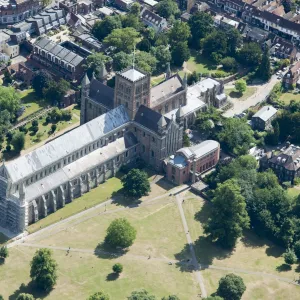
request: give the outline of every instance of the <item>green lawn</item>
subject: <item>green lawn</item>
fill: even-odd
[[[163,73],[162,75],[156,76],[151,77],[151,84],[152,86],[156,86],[157,85],[163,81],[164,81],[165,77]]]
[[[72,203],[67,204],[64,208],[58,210],[54,213],[39,221],[29,226],[27,230],[31,233],[37,231],[41,227],[43,228],[52,224],[62,219],[64,219],[81,211],[85,210],[85,208],[89,208],[94,206],[105,201],[111,197],[113,192],[118,191],[122,186],[121,182],[118,178],[114,177],[109,179],[104,183],[93,189],[89,192],[80,197],[75,199]]]
[[[110,295],[110,299],[123,300],[127,298],[133,290],[144,288],[160,299],[164,296],[175,294],[182,300],[196,299],[200,291],[193,273],[189,272],[184,272],[175,264],[169,265],[169,261],[175,258],[184,246],[186,239],[180,216],[174,197],[168,197],[168,191],[156,184],[152,186],[149,202],[144,202],[139,206],[131,208],[116,204],[109,204],[105,213],[103,208],[96,208],[75,220],[69,220],[54,227],[49,227],[45,233],[31,237],[29,242],[36,244],[40,247],[53,246],[66,248],[71,247],[71,251],[68,256],[65,250],[53,250],[53,255],[59,266],[58,281],[54,289],[45,299],[86,299],[90,295],[102,289]],[[30,281],[29,274],[29,265],[36,248],[26,247],[22,245],[10,249],[10,255],[6,262],[0,269],[0,290],[5,299],[13,299],[19,292],[31,292],[36,297],[45,298],[27,285]],[[95,255],[93,251],[99,243],[103,242],[107,228],[113,219],[126,217],[137,230],[137,238],[127,253],[118,257],[114,257],[103,254]],[[117,261],[125,267],[123,272],[118,279],[112,273],[112,267]],[[90,199],[98,199],[104,196],[94,194]],[[154,199],[157,194],[162,195],[166,194],[165,198]],[[72,248],[85,249],[84,252],[77,251],[73,253]],[[103,192],[108,190],[104,183]],[[60,211],[66,210],[72,203]],[[19,289],[23,282],[25,287]],[[53,216],[49,215],[44,221]]]
[[[299,195],[300,194],[300,190],[293,187],[292,188],[288,188],[287,191],[288,195],[289,195],[294,198],[295,197]]]
[[[226,72],[221,69],[218,69],[217,65],[204,56],[194,51],[192,51],[191,54],[192,54],[190,58],[187,62],[187,69],[191,72],[195,71],[198,73],[214,73],[217,71],[219,71],[225,74],[227,74]]]
[[[280,96],[279,100],[284,102],[287,105],[289,105],[290,101],[293,100],[294,100],[298,102],[300,101],[300,95],[299,93],[295,94],[291,93],[284,93]]]
[[[254,94],[257,90],[257,88],[255,87],[247,87],[245,92],[242,94],[236,92],[235,88],[231,88],[225,89],[226,96],[227,95],[228,95],[232,98],[237,99],[241,101],[243,101],[247,99]]]
[[[33,89],[27,89],[29,90],[22,91],[20,94],[21,98],[21,102],[25,107],[25,111],[19,119],[18,118],[19,121],[32,114],[41,109],[45,107],[47,107],[48,103],[44,100],[39,98],[35,93]]]

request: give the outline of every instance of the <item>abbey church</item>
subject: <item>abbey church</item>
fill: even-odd
[[[218,107],[224,104],[226,100],[221,83],[209,78],[187,88],[186,77],[182,80],[179,75],[173,75],[167,70],[165,80],[156,86],[151,88],[149,75],[138,69],[131,67],[115,75],[115,90],[105,85],[107,75],[104,68],[101,73],[101,80],[85,76],[81,85],[81,115],[80,126],[23,156],[2,165],[0,169],[0,225],[14,232],[21,232],[30,224],[35,222],[71,202],[76,198],[102,183],[115,174],[122,165],[135,161],[139,157],[157,171],[161,171],[164,159],[168,157],[182,147],[183,130],[193,121],[197,113],[212,104]]]

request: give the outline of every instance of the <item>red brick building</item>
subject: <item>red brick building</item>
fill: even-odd
[[[175,184],[181,185],[182,184],[190,181],[195,182],[196,178],[202,173],[214,167],[218,163],[220,154],[220,144],[213,140],[208,140],[194,146],[182,148],[177,151],[175,155],[170,156],[166,166],[167,179]],[[195,169],[195,173],[192,171]]]

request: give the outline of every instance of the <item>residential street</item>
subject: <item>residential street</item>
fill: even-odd
[[[234,105],[234,107],[226,111],[223,115],[223,116],[228,117],[232,117],[236,114],[240,114],[241,113],[245,110],[265,100],[271,91],[275,84],[279,82],[278,78],[277,80],[277,75],[273,75],[271,79],[268,83],[261,85],[254,85],[257,89],[256,93],[251,96],[247,99],[243,101],[236,99],[231,99],[231,100]]]

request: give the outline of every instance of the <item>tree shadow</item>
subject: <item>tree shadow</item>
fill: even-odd
[[[0,261],[0,265],[6,264],[5,263],[5,258],[2,258],[1,256]]]
[[[299,273],[300,271],[300,265],[299,265],[295,268],[295,272]]]
[[[291,270],[293,268],[289,265],[284,263],[281,265],[276,267],[276,270],[279,272],[286,272]]]
[[[112,203],[118,206],[120,205],[121,206],[131,208],[138,207],[141,203],[142,202],[140,199],[136,198],[129,197],[125,195],[124,196],[124,192],[123,188],[119,190],[112,193]]]
[[[115,273],[111,273],[106,276],[106,281],[114,281],[119,278],[119,274]]]
[[[35,284],[31,280],[26,286],[23,282],[20,286],[12,295],[10,295],[8,299],[11,300],[16,300],[19,294],[24,293],[32,294],[35,299],[43,299],[47,297],[51,291],[52,290],[48,291],[47,292],[37,288]]]
[[[241,238],[241,242],[243,243],[245,247],[255,248],[259,248],[267,245],[269,247],[273,246],[270,242],[265,239],[261,237],[260,237],[253,232],[249,230],[245,230],[244,233],[243,237]]]
[[[107,259],[113,259],[118,258],[124,255],[128,252],[128,249],[116,249],[111,247],[104,242],[102,242],[98,244],[94,251],[94,253],[98,258]]]
[[[266,248],[266,253],[268,256],[272,256],[276,258],[277,258],[281,257],[284,252],[285,252],[284,249],[270,243],[269,244],[267,250]]]
[[[195,52],[191,54],[194,56],[195,56],[195,62],[198,64],[202,64],[206,69],[211,70],[216,70],[218,66],[214,63],[207,57],[201,53],[199,52]]]
[[[237,99],[242,97],[244,95],[242,93],[235,91],[231,91],[229,94],[230,97],[233,98],[237,98]]]

